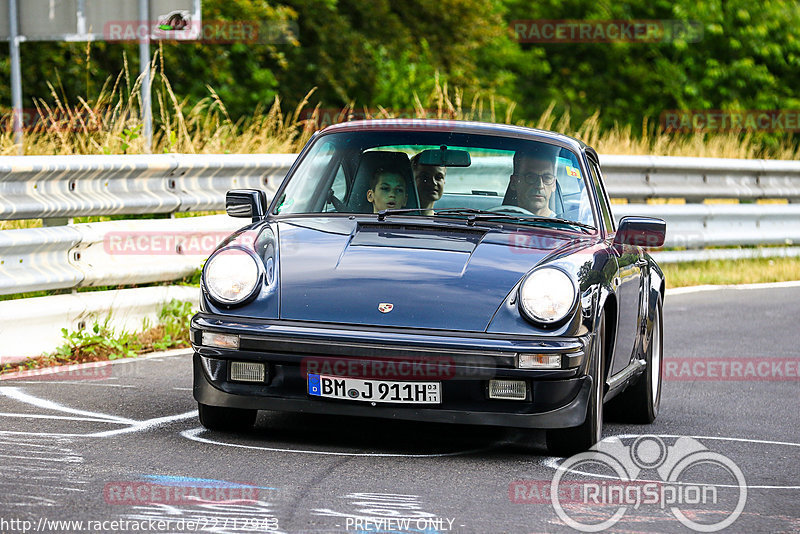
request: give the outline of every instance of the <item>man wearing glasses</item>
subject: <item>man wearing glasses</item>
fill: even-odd
[[[537,143],[536,149],[515,152],[513,160],[513,173],[511,177],[510,191],[517,194],[514,204],[529,211],[535,215],[552,217],[556,215],[549,207],[550,198],[556,188],[555,167],[556,152],[559,148]]]

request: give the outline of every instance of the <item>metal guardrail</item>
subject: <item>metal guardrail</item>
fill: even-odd
[[[635,156],[601,155],[600,159],[609,195],[613,197],[637,200],[652,198],[684,198],[688,202],[699,202],[708,198],[733,198],[748,201],[767,198],[782,198],[793,202],[800,201],[800,161],[673,157],[659,156]]]
[[[295,159],[296,155],[202,155],[165,154],[145,156],[0,156],[0,220],[67,217],[99,215],[168,213],[223,209],[226,190],[232,188],[259,188],[273,194]]]
[[[222,215],[168,219],[125,220],[45,228],[0,231],[0,294],[13,294],[33,291],[111,285],[129,285],[180,279],[193,274],[218,243],[231,232],[243,226],[243,221]]]
[[[787,245],[800,244],[800,204],[666,204],[662,205],[644,204],[622,204],[613,206],[616,219],[631,215],[657,217],[667,221],[667,236],[664,246],[669,248],[682,247],[694,249],[717,246],[756,245]]]

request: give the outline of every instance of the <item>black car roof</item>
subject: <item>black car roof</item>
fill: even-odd
[[[376,119],[372,120],[361,120],[339,123],[329,126],[320,132],[320,134],[337,133],[352,131],[381,131],[404,130],[437,131],[467,133],[513,137],[541,141],[553,141],[567,146],[576,151],[589,147],[584,143],[572,137],[555,132],[514,125],[469,121],[426,119]]]

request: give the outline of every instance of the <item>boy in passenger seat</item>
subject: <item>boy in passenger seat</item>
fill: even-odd
[[[373,204],[373,213],[377,213],[383,210],[404,208],[408,199],[408,194],[406,181],[400,174],[381,168],[377,168],[370,180],[370,188],[367,192],[367,200]]]

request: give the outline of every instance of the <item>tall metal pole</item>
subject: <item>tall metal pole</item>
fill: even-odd
[[[24,154],[22,122],[22,94],[21,77],[18,27],[18,19],[17,0],[9,0],[9,14],[10,36],[9,40],[10,52],[11,74],[12,112],[12,120],[14,135],[14,141],[17,146],[20,155]]]
[[[139,47],[140,66],[142,82],[141,91],[141,109],[143,125],[143,136],[145,140],[145,148],[146,152],[150,153],[152,148],[152,122],[151,99],[150,66],[150,38],[151,24],[149,18],[149,0],[139,0],[139,14],[140,24],[144,25],[144,34],[140,36]],[[140,26],[140,32],[143,30]]]

